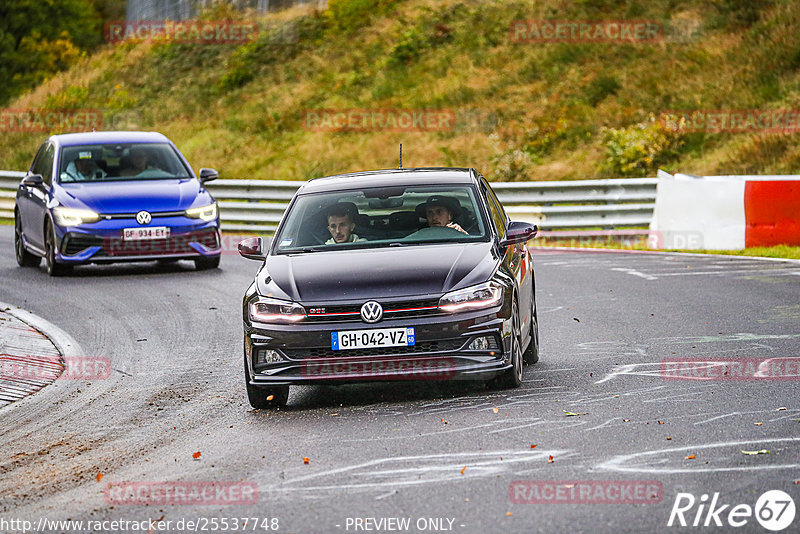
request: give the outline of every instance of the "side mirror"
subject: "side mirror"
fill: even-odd
[[[238,251],[241,256],[248,259],[258,260],[263,261],[266,257],[263,251],[263,241],[261,237],[252,237],[241,241],[238,245]]]
[[[22,185],[29,187],[41,187],[43,184],[43,179],[42,175],[38,174],[30,174],[25,176],[22,181]]]
[[[214,169],[208,168],[201,168],[199,174],[199,181],[203,184],[206,182],[214,180],[218,178],[219,176],[218,172]]]
[[[504,248],[519,243],[525,243],[536,236],[538,232],[538,227],[537,225],[525,222],[510,222],[505,239],[501,240],[500,246]]]

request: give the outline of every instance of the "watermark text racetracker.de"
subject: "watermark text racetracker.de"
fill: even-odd
[[[452,110],[444,109],[309,109],[304,111],[303,122],[303,127],[309,131],[318,132],[367,132],[376,131],[411,132],[454,131],[456,124],[456,116]]]
[[[562,481],[542,480],[521,480],[512,482],[509,486],[508,492],[509,500],[515,504],[656,504],[662,501],[664,493],[663,484],[656,480],[581,480]]]
[[[181,21],[159,20],[144,20],[140,21],[111,21],[106,23],[104,27],[104,38],[107,43],[120,43],[126,41],[155,41],[192,44],[213,44],[246,43],[258,38],[260,30],[259,25],[253,21],[205,20],[189,20]]]
[[[751,358],[704,358],[700,359],[678,358],[666,358],[661,360],[659,370],[660,377],[665,380],[741,381],[793,381],[800,380],[800,357],[787,357]]]
[[[452,379],[455,375],[455,363],[452,359],[446,358],[385,359],[380,361],[360,360],[333,360],[324,359],[310,359],[302,363],[300,373],[305,377],[322,379],[327,378],[345,378],[349,380],[366,380],[371,381],[384,379],[399,380],[431,380],[435,381]]]
[[[225,482],[211,481],[188,482],[176,481],[151,482],[147,481],[125,481],[116,483],[109,483],[104,489],[104,496],[106,503],[113,505],[252,505],[258,502],[259,493],[257,483],[248,481]]]
[[[800,110],[794,109],[728,109],[706,110],[667,110],[660,113],[659,120],[665,130],[681,133],[795,133],[800,132]]]
[[[103,114],[101,110],[95,109],[6,109],[0,110],[0,132],[39,132],[44,133],[66,131],[89,131],[102,129],[103,123]]]
[[[664,26],[662,22],[653,20],[630,21],[626,20],[545,20],[516,20],[512,22],[509,29],[511,41],[521,43],[546,43],[569,42],[598,43],[633,42],[652,42],[664,40]]]
[[[117,533],[124,532],[150,534],[157,532],[263,532],[278,531],[282,528],[280,519],[275,517],[217,517],[199,516],[176,519],[164,519],[164,513],[159,518],[133,519],[127,518],[123,519],[57,520],[41,517],[36,520],[0,517],[0,532],[6,533],[57,532],[82,533]]]
[[[112,368],[111,360],[107,357],[97,356],[67,356],[62,359],[60,356],[28,355],[24,357],[6,354],[0,354],[0,379],[12,381],[34,381],[67,380],[105,380],[111,376]]]

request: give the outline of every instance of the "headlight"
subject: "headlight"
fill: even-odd
[[[449,312],[455,312],[493,307],[502,301],[503,287],[498,282],[490,281],[485,283],[448,293],[443,296],[439,302],[439,309]]]
[[[216,219],[217,215],[217,204],[216,203],[201,207],[188,209],[185,211],[185,215],[190,218],[199,218],[205,221],[210,221]]]
[[[100,219],[99,215],[91,210],[70,208],[60,206],[53,209],[53,213],[56,223],[61,226],[74,226],[86,223],[96,222]]]
[[[279,322],[294,322],[306,318],[306,313],[303,307],[299,304],[293,302],[269,298],[261,298],[249,305],[249,314],[251,319],[260,322],[270,323]]]

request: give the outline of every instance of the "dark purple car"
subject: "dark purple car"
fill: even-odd
[[[532,259],[525,243],[537,234],[536,225],[510,221],[486,180],[473,169],[428,168],[362,172],[310,180],[297,191],[268,247],[260,238],[251,238],[239,244],[240,255],[263,262],[243,301],[245,381],[250,404],[257,408],[286,405],[290,385],[392,380],[486,380],[502,387],[519,387],[524,364],[538,361],[538,334]]]

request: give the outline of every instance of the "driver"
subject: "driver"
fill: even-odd
[[[344,204],[335,204],[327,210],[328,229],[332,237],[324,243],[327,244],[335,244],[367,241],[360,237],[353,232],[355,225],[352,214],[352,208]]]
[[[451,197],[435,195],[428,198],[424,206],[425,217],[427,220],[429,227],[447,227],[452,228],[462,233],[467,234],[467,232],[457,223],[452,220],[460,211],[460,204],[457,199]]]
[[[97,163],[94,159],[91,151],[81,151],[76,159],[70,162],[64,172],[71,178],[76,181],[101,180],[105,178],[107,174]]]

